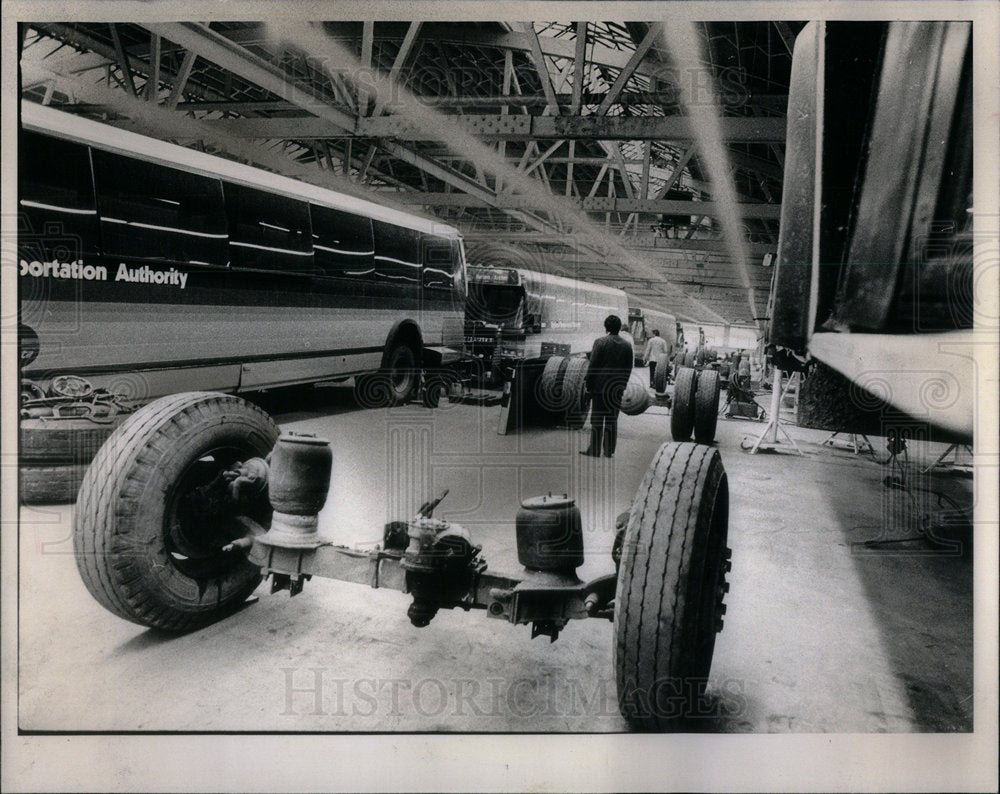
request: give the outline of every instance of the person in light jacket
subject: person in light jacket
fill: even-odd
[[[630,343],[619,335],[622,325],[621,319],[614,315],[609,315],[603,323],[607,334],[595,341],[591,352],[585,383],[591,395],[591,435],[589,447],[580,454],[598,457],[602,450],[606,457],[612,457],[615,451],[617,436],[617,420],[622,400],[633,366],[633,352]]]
[[[647,364],[649,368],[649,379],[651,386],[654,382],[654,378],[656,367],[656,357],[668,353],[668,346],[666,340],[660,336],[659,329],[654,329],[650,338],[647,342],[644,357],[644,364]]]

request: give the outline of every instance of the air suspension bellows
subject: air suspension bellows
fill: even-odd
[[[325,504],[331,481],[332,455],[329,441],[309,435],[281,434],[270,456],[269,496],[274,512],[270,530],[261,540],[269,545],[293,548],[308,548],[320,545],[318,537],[318,514]]]
[[[516,535],[519,562],[528,570],[573,575],[584,559],[581,514],[573,499],[564,494],[555,495],[549,494],[524,500],[516,518]]]

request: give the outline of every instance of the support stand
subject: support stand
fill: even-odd
[[[511,415],[513,413],[516,419],[520,410],[520,406],[515,404],[517,402],[516,397],[519,384],[517,380],[517,367],[515,367],[509,380],[505,380],[503,386],[503,393],[500,402],[501,409],[498,419],[497,433],[500,435],[506,435],[510,429]]]
[[[851,433],[849,442],[835,442],[836,437],[840,435],[839,431],[834,433],[822,442],[821,446],[839,447],[851,449],[856,456],[864,452],[869,452],[874,453],[873,445],[865,434]],[[863,440],[862,444],[858,440],[858,434]]]
[[[774,368],[772,382],[773,380],[770,416],[764,430],[749,450],[749,454],[756,454],[759,450],[781,452],[792,451],[777,438],[779,429],[792,446],[795,454],[804,455],[794,440],[780,424],[779,418],[782,392],[781,382],[782,374],[780,369]],[[764,442],[764,437],[770,435],[769,441]]]
[[[973,454],[971,445],[961,444],[957,442],[951,444],[933,463],[921,471],[921,473],[926,473],[935,468],[941,466],[964,466],[958,462],[959,447],[964,448],[971,457]],[[952,462],[948,462],[945,460],[948,455],[953,453],[954,458]]]

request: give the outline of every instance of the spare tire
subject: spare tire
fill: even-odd
[[[695,398],[694,421],[694,433],[696,441],[705,444],[711,443],[714,439],[716,430],[720,395],[720,380],[719,373],[712,369],[706,369],[701,371],[697,380],[697,390]]]
[[[545,410],[553,412],[563,411],[567,406],[566,397],[564,391],[564,379],[566,369],[569,359],[562,356],[552,356],[546,360],[542,373],[537,382],[535,391],[536,403]]]
[[[19,460],[26,463],[89,463],[97,453],[101,446],[125,418],[124,414],[109,423],[98,423],[82,418],[22,418],[19,423]]]
[[[86,463],[41,466],[21,466],[18,472],[20,501],[24,505],[70,504],[76,501],[81,484],[88,468]]]
[[[694,415],[697,373],[694,369],[687,367],[681,367],[676,374],[671,417],[671,434],[674,441],[686,441],[690,438],[694,423]]]
[[[652,403],[652,399],[643,380],[636,372],[630,378],[622,398],[621,411],[627,415],[638,415],[647,410]]]

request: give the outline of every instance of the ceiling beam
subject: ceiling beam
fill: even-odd
[[[281,70],[221,35],[203,26],[191,23],[173,22],[164,23],[144,22],[143,26],[167,39],[233,73],[293,103],[345,132],[353,131],[356,119],[351,115],[330,105],[320,97],[293,84]],[[270,136],[284,138],[293,136]],[[235,120],[226,120],[226,125]]]
[[[416,40],[422,24],[419,20],[410,23],[389,73],[390,84],[395,84]],[[381,116],[387,103],[385,98],[379,98],[372,116]]]
[[[618,76],[599,106],[597,110],[597,115],[604,116],[616,101],[630,78],[634,75],[635,71],[655,41],[660,31],[660,27],[658,23],[651,26],[642,40],[638,45],[623,68],[619,72]]]
[[[792,55],[794,47],[795,36],[787,22],[775,21],[773,24],[777,31],[788,53]]]
[[[421,103],[426,106],[440,109],[503,108],[510,106],[543,107],[549,103],[543,95],[505,94],[488,96],[420,96]],[[186,109],[207,111],[224,110],[241,113],[256,111],[290,111],[298,109],[295,104],[284,100],[206,100],[194,100],[186,103]],[[677,104],[678,96],[676,92],[658,91],[654,92],[623,92],[617,100],[620,105],[637,105],[672,106]],[[739,97],[735,103],[742,107],[748,104],[762,104],[780,111],[786,110],[788,98],[786,94],[755,94],[747,97]],[[607,93],[581,92],[580,105],[598,105],[607,97]],[[557,93],[556,98],[559,105],[568,105],[571,111],[570,115],[580,115],[572,110],[574,93]],[[146,64],[133,56],[127,56],[130,66],[137,74],[146,74]]]
[[[650,199],[600,196],[595,194],[582,199],[566,199],[586,212],[637,212],[651,214],[688,215],[705,215],[715,218],[720,208],[712,201],[695,202],[661,199]],[[501,209],[533,209],[536,202],[529,196],[506,193],[495,196],[490,202],[484,197],[463,193],[413,193],[393,197],[399,201],[418,205],[438,207],[477,207],[494,206]],[[741,217],[747,218],[780,220],[781,204],[765,204],[741,203],[736,206]]]
[[[697,138],[686,116],[634,117],[496,115],[457,115],[449,117],[448,123],[485,141],[528,141],[546,139],[651,140],[656,141],[693,142]],[[315,108],[317,117],[246,118],[205,121],[225,126],[231,134],[243,137],[273,139],[308,139],[356,136],[412,141],[435,140],[429,131],[423,129],[404,114],[354,119],[329,105]],[[778,118],[725,117],[720,120],[724,139],[731,142],[784,142],[786,121]],[[275,85],[273,89],[305,94],[289,84]],[[320,100],[302,98],[304,108],[309,101],[315,104]]]
[[[629,240],[626,246],[631,251],[644,254],[674,252],[678,255],[712,252],[726,253],[728,249],[724,241],[717,239],[699,239],[655,238],[647,233]],[[511,231],[494,228],[480,228],[474,220],[460,221],[453,224],[460,228],[467,239],[474,240],[490,240],[548,245],[564,244],[567,236],[563,233],[527,231]],[[775,246],[769,243],[746,243],[750,256],[759,259],[768,253],[774,252]]]
[[[121,73],[126,89],[131,96],[135,97],[137,94],[132,73],[122,47],[116,24],[114,23],[109,23],[110,32],[115,52],[115,59]]]
[[[576,35],[574,57],[574,74],[570,104],[570,115],[579,115],[583,98],[583,84],[585,76],[587,32],[588,25],[587,21],[576,21],[575,26]]]
[[[548,112],[554,115],[559,115],[559,108],[549,72],[544,60],[544,55],[536,32],[531,22],[522,22],[521,25],[528,40],[531,55],[546,98]]]
[[[175,110],[192,71],[197,55],[195,52],[188,50],[185,53],[170,94],[165,104],[167,110]]]
[[[59,23],[31,24],[42,34],[59,40],[69,42],[75,47],[87,50],[112,62],[116,61],[117,56],[113,46],[109,46],[73,25]],[[149,77],[152,71],[151,65],[145,61],[126,52],[124,58],[129,69],[136,74]],[[222,95],[199,86],[191,85],[188,92],[210,102],[226,100]],[[178,75],[160,67],[160,81],[173,84]],[[110,109],[107,104],[89,103],[93,107],[99,109]],[[80,59],[80,54],[75,54],[75,58]],[[72,106],[66,110],[74,110]]]

